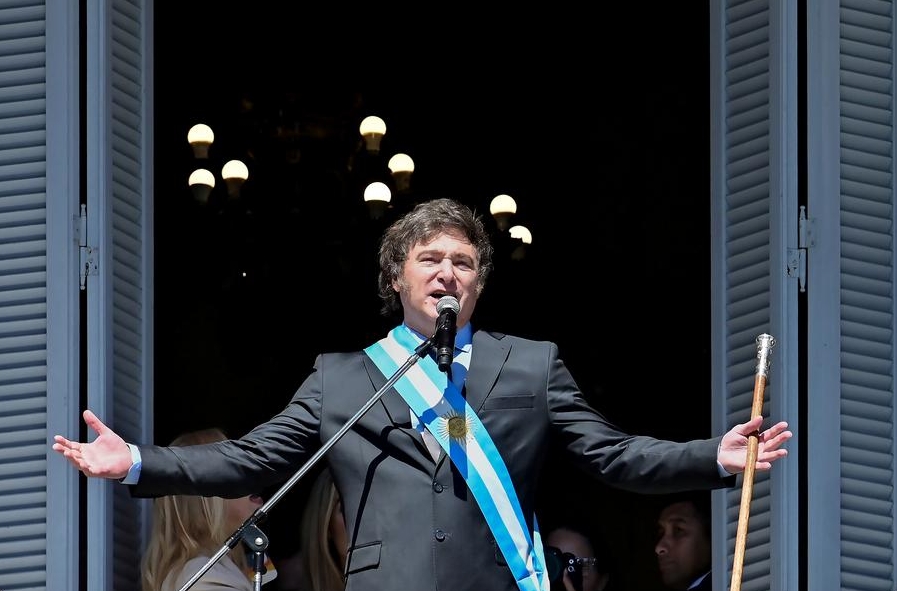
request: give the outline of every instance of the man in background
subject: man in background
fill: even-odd
[[[711,591],[712,587],[711,566],[712,561],[709,493],[704,491],[672,495],[663,506],[657,520],[657,540],[655,548],[660,575],[665,586],[672,590]]]

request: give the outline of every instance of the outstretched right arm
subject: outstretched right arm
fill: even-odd
[[[84,422],[98,435],[92,443],[82,443],[70,440],[59,435],[54,436],[53,449],[61,454],[72,464],[88,477],[98,477],[112,479],[122,479],[127,475],[132,463],[132,457],[129,447],[123,439],[99,420],[94,413],[87,409],[83,413]]]

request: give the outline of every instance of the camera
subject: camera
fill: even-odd
[[[576,556],[568,552],[562,552],[557,548],[550,546],[545,546],[546,569],[551,585],[551,591],[565,591],[563,580],[564,573],[567,573],[573,587],[577,591],[582,591],[582,566]]]

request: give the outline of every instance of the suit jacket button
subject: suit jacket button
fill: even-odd
[[[441,542],[445,540],[446,538],[446,533],[442,530],[437,528],[434,532],[434,536],[436,540]]]
[[[433,485],[433,490],[437,493],[442,493],[444,489],[444,485],[438,482],[434,482]]]

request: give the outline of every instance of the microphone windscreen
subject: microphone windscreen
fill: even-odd
[[[437,311],[440,315],[444,310],[449,309],[453,310],[456,315],[460,312],[460,304],[454,296],[447,295],[440,298],[437,303],[436,308]]]

